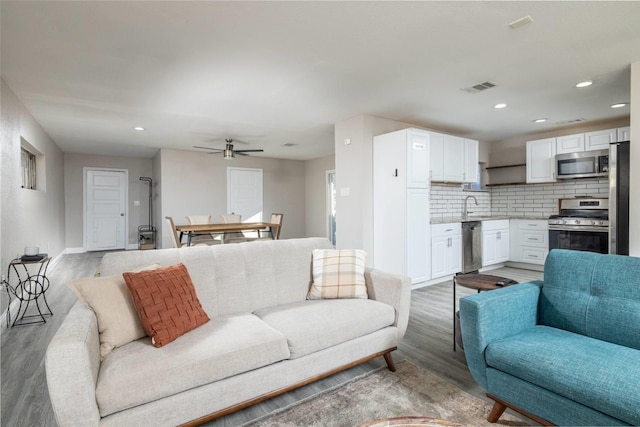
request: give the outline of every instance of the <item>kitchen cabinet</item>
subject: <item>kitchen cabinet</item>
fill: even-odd
[[[509,220],[493,220],[489,221],[482,221],[482,253],[483,267],[508,261],[510,256],[510,235]]]
[[[460,272],[462,268],[462,234],[461,223],[431,224],[431,270],[433,279],[454,274]]]
[[[549,251],[548,244],[548,220],[510,219],[510,260],[516,262],[522,262],[534,264],[543,265]]]
[[[561,154],[585,151],[585,134],[577,134],[575,135],[569,135],[556,138],[556,154]]]
[[[623,127],[617,129],[617,142],[630,141],[630,127]]]
[[[585,133],[585,147],[584,151],[600,150],[604,149],[609,150],[609,143],[617,142],[617,129],[606,129],[608,130],[603,130]]]
[[[478,182],[478,141],[450,135],[439,134],[434,132],[429,132],[430,136],[431,176],[431,181],[456,182]]]
[[[539,140],[529,141],[526,142],[526,183],[534,183],[555,182],[555,166],[556,144],[556,138],[548,138]]]
[[[413,283],[429,280],[431,273],[431,256],[429,186],[429,136],[427,132],[416,129],[406,129],[374,137],[373,154],[373,267],[382,271],[411,277]]]

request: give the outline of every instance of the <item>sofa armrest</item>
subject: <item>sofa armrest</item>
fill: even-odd
[[[378,301],[385,303],[394,307],[396,313],[396,317],[394,325],[398,328],[398,341],[400,341],[406,332],[409,317],[411,296],[411,281],[409,277],[392,274],[368,268],[365,272],[365,279],[369,298]]]
[[[460,299],[460,322],[465,355],[468,366],[474,378],[483,388],[487,389],[485,350],[490,343],[505,337],[514,335],[524,330],[534,327],[537,322],[538,304],[541,282],[537,281],[515,285],[501,289],[471,295]]]
[[[72,308],[47,348],[45,359],[45,365],[48,390],[57,423],[60,427],[69,426],[98,426],[100,419],[100,415],[95,395],[96,383],[100,366],[99,337],[97,322],[94,312],[84,304],[77,302]]]

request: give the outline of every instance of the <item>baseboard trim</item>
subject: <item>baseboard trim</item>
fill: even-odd
[[[84,253],[88,252],[83,248],[85,247],[75,247],[73,248],[67,248],[62,252],[65,254],[75,254]]]

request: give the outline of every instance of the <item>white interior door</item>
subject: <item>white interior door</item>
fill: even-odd
[[[106,170],[85,168],[85,247],[86,251],[125,249],[127,232],[127,200],[128,170]]]
[[[263,169],[227,167],[227,213],[242,214],[242,222],[259,222],[263,220]]]

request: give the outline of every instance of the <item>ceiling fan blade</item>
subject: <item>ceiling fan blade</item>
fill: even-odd
[[[193,148],[196,148],[209,150],[221,152],[225,150],[224,149],[220,149],[208,147],[198,146],[193,146]]]
[[[249,149],[245,150],[234,150],[235,153],[239,153],[256,152],[264,152],[264,150],[262,149]]]

